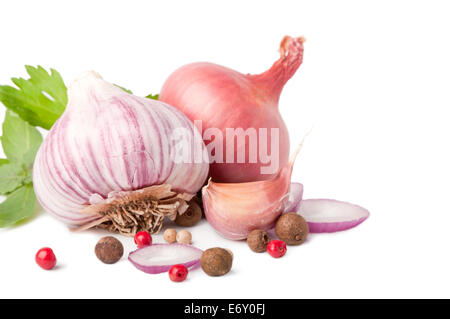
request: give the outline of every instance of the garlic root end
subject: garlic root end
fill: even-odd
[[[128,236],[133,236],[139,231],[145,230],[152,234],[156,234],[161,230],[165,217],[174,220],[178,214],[183,214],[189,207],[188,201],[192,199],[195,194],[179,193],[172,191],[170,185],[165,184],[163,185],[153,186],[130,192],[120,192],[106,199],[99,203],[88,205],[80,213],[87,214],[98,215],[103,217],[79,227],[73,231],[82,231],[94,227],[106,229],[112,232],[116,232]]]

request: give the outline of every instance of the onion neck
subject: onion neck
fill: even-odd
[[[275,62],[269,70],[257,75],[251,75],[250,78],[266,90],[273,98],[277,104],[282,90],[287,81],[293,76],[302,63],[304,49],[303,44],[305,41],[304,37],[293,38],[289,36],[285,36],[281,41],[279,50],[280,54],[280,58]]]

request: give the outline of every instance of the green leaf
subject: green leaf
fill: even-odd
[[[154,94],[150,94],[145,97],[147,98],[157,100],[159,99],[159,94],[156,94],[152,95]]]
[[[5,164],[8,164],[10,162],[6,159],[0,159],[0,167]]]
[[[42,136],[38,130],[23,120],[16,114],[9,109],[6,113],[3,125],[3,135],[1,138],[3,149],[9,161],[17,164],[21,163],[28,167],[33,163],[36,153],[42,141]]]
[[[0,204],[0,227],[7,227],[12,225],[20,221],[33,215],[35,207],[36,197],[34,193],[32,182],[19,188],[10,194],[5,201]]]
[[[121,86],[116,84],[114,84],[115,86],[130,94],[134,94],[133,93],[132,91]]]
[[[17,78],[12,78],[12,81],[18,88],[6,85],[0,86],[0,101],[8,108],[17,113],[20,117],[34,126],[39,126],[49,130],[64,111],[67,104],[67,89],[59,73],[55,69],[50,69],[51,73],[49,73],[43,68],[39,66],[38,67],[26,66],[26,70],[30,77],[29,79]]]
[[[0,195],[5,195],[13,191],[22,185],[27,175],[27,171],[20,165],[13,163],[8,163],[0,166]]]

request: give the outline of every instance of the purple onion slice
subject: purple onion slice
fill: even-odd
[[[285,205],[285,209],[284,209],[283,213],[290,212],[297,212],[300,206],[302,200],[303,194],[303,184],[299,183],[291,183],[289,192],[289,196]]]
[[[181,244],[177,243],[171,244],[155,244],[138,249],[130,253],[128,257],[129,261],[137,268],[142,271],[151,274],[156,274],[166,272],[174,265],[179,264],[183,264],[189,269],[194,269],[198,267],[200,263],[200,259],[203,251],[191,245]]]
[[[329,199],[310,199],[302,201],[298,212],[308,223],[310,233],[317,233],[336,232],[352,228],[358,225],[364,221],[369,217],[369,211],[357,205],[345,202]]]

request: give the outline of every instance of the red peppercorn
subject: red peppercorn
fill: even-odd
[[[185,280],[188,274],[188,270],[187,267],[181,264],[177,264],[172,266],[169,271],[169,276],[172,281],[177,282],[181,282]]]
[[[56,264],[56,258],[51,248],[45,247],[46,248],[41,248],[36,254],[35,259],[37,264],[42,268],[46,270],[50,270],[53,269]]]
[[[150,246],[152,243],[152,238],[150,234],[146,231],[141,231],[137,233],[136,234],[134,237],[134,241],[136,245],[140,248],[147,246]]]
[[[277,258],[284,256],[287,250],[285,242],[280,240],[274,240],[270,241],[267,247],[267,251],[272,257]]]

